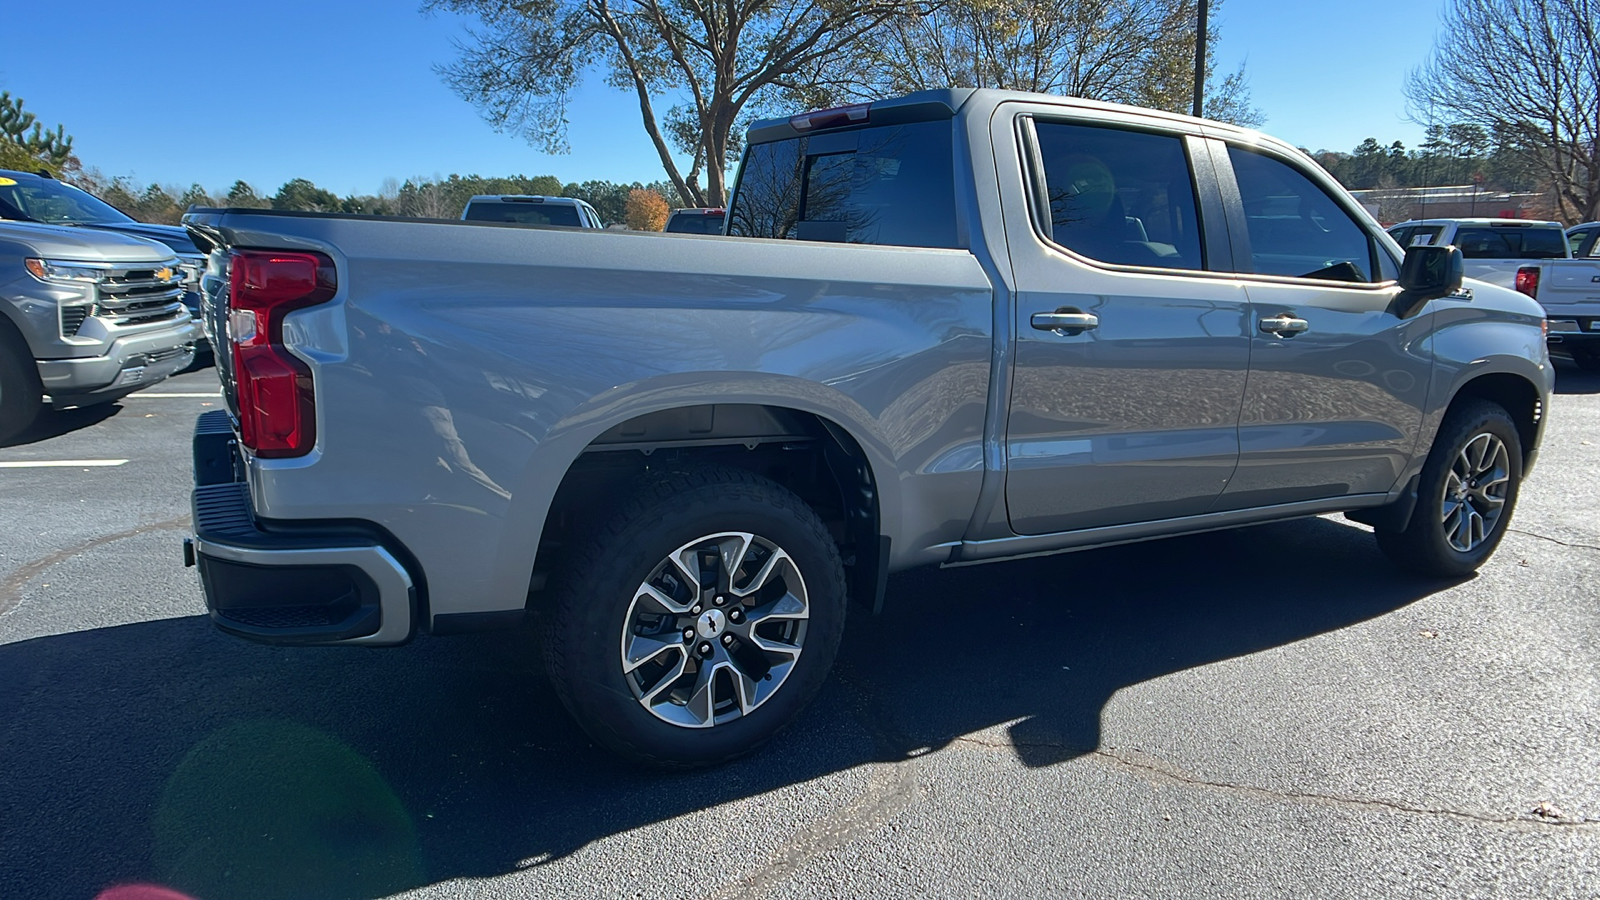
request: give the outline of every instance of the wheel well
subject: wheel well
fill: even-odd
[[[1537,441],[1539,423],[1544,413],[1542,401],[1536,387],[1522,376],[1506,373],[1494,373],[1477,377],[1462,386],[1451,401],[1451,409],[1468,399],[1490,400],[1506,409],[1517,427],[1524,458],[1531,458]]]
[[[530,607],[534,609],[551,573],[570,546],[634,484],[657,473],[712,463],[748,469],[787,487],[818,512],[840,549],[853,598],[879,609],[888,562],[887,539],[880,535],[878,493],[869,462],[859,444],[844,428],[815,414],[783,407],[743,404],[711,404],[665,410],[642,415],[607,430],[588,445],[564,475],[546,518],[530,588]]]

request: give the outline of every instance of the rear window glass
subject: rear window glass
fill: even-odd
[[[669,221],[664,231],[670,233],[709,234],[721,234],[723,230],[723,216],[698,213],[675,213]]]
[[[941,120],[822,134],[754,145],[746,154],[728,221],[728,233],[737,236],[927,247],[956,247],[951,121]]]
[[[470,221],[579,227],[584,223],[580,220],[578,207],[574,204],[558,204],[535,202],[475,201],[469,204],[464,219]]]
[[[1462,227],[1456,232],[1455,243],[1467,259],[1539,259],[1562,258],[1568,255],[1562,231],[1550,228],[1508,227]]]

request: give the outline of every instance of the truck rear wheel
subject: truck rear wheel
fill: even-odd
[[[594,530],[559,580],[544,635],[545,659],[553,685],[580,726],[596,741],[629,760],[660,768],[687,768],[724,762],[759,747],[793,719],[820,687],[837,653],[846,613],[846,589],[841,557],[822,520],[799,497],[777,483],[737,468],[699,468],[649,481],[603,525]]]
[[[1405,530],[1377,532],[1379,547],[1395,564],[1422,574],[1441,577],[1463,577],[1476,571],[1495,550],[1507,530],[1519,491],[1522,469],[1522,453],[1519,433],[1508,413],[1495,403],[1475,399],[1451,410],[1444,419],[1418,481],[1418,502]]]
[[[43,405],[43,391],[32,357],[20,340],[0,329],[0,442],[5,442],[25,430],[35,421]]]

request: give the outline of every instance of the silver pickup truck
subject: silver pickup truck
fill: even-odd
[[[14,436],[34,421],[47,399],[56,408],[111,402],[189,366],[200,331],[182,302],[185,276],[172,250],[151,240],[86,229],[3,220],[0,224],[0,441]]]
[[[1577,258],[1548,260],[1519,267],[1515,276],[1516,289],[1537,300],[1545,310],[1549,324],[1549,341],[1553,349],[1568,356],[1581,368],[1600,372],[1600,254],[1595,239],[1581,236],[1573,245],[1584,253]]]
[[[552,686],[596,742],[635,760],[666,767],[710,763],[748,751],[791,719],[823,681],[839,644],[849,598],[876,609],[889,572],[925,565],[966,565],[1339,511],[1374,526],[1379,546],[1405,568],[1457,577],[1480,566],[1499,543],[1537,451],[1552,377],[1539,305],[1510,290],[1464,281],[1455,247],[1400,248],[1318,167],[1288,144],[1230,126],[1152,111],[1008,92],[948,90],[758,123],[750,129],[724,236],[700,237],[228,210],[193,211],[185,222],[211,259],[204,285],[217,322],[228,410],[201,416],[195,438],[194,536],[188,544],[217,627],[267,642],[376,645],[539,620]]]

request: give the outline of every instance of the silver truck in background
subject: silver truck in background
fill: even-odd
[[[461,220],[492,223],[554,226],[601,229],[606,227],[596,210],[585,201],[575,198],[532,195],[476,195],[471,197],[463,210]]]
[[[1512,289],[1517,271],[1532,261],[1567,258],[1569,254],[1566,236],[1560,222],[1494,218],[1440,218],[1404,222],[1389,228],[1389,233],[1403,249],[1415,246],[1457,246],[1464,255],[1465,277]]]
[[[1515,277],[1515,286],[1517,290],[1537,300],[1546,312],[1549,328],[1548,339],[1552,350],[1568,356],[1581,368],[1593,371],[1600,370],[1600,255],[1591,255],[1583,258],[1551,260],[1519,267]]]
[[[78,187],[45,174],[0,170],[0,220],[67,226],[129,235],[165,244],[177,258],[179,271],[183,274],[183,303],[197,321],[201,315],[199,279],[205,268],[205,260],[183,228],[177,226],[140,222]]]
[[[163,379],[191,364],[200,329],[183,303],[185,275],[170,247],[148,240],[102,231],[0,220],[0,441],[27,429],[47,402],[59,408],[110,402]]]
[[[219,629],[266,643],[380,645],[539,620],[554,693],[598,744],[651,765],[680,767],[725,760],[763,742],[797,714],[824,681],[840,642],[849,598],[876,610],[889,572],[927,565],[966,565],[1337,512],[1375,527],[1377,546],[1402,568],[1459,578],[1483,565],[1509,527],[1520,483],[1536,458],[1553,380],[1539,304],[1509,289],[1463,280],[1461,252],[1451,246],[1399,247],[1330,176],[1294,147],[1253,131],[1172,114],[1036,94],[950,89],[753,124],[721,235],[652,234],[242,210],[194,210],[184,220],[209,257],[204,290],[221,313],[217,357],[227,408],[201,415],[194,438],[193,537],[185,545]],[[1275,559],[1261,577],[1294,579]]]

